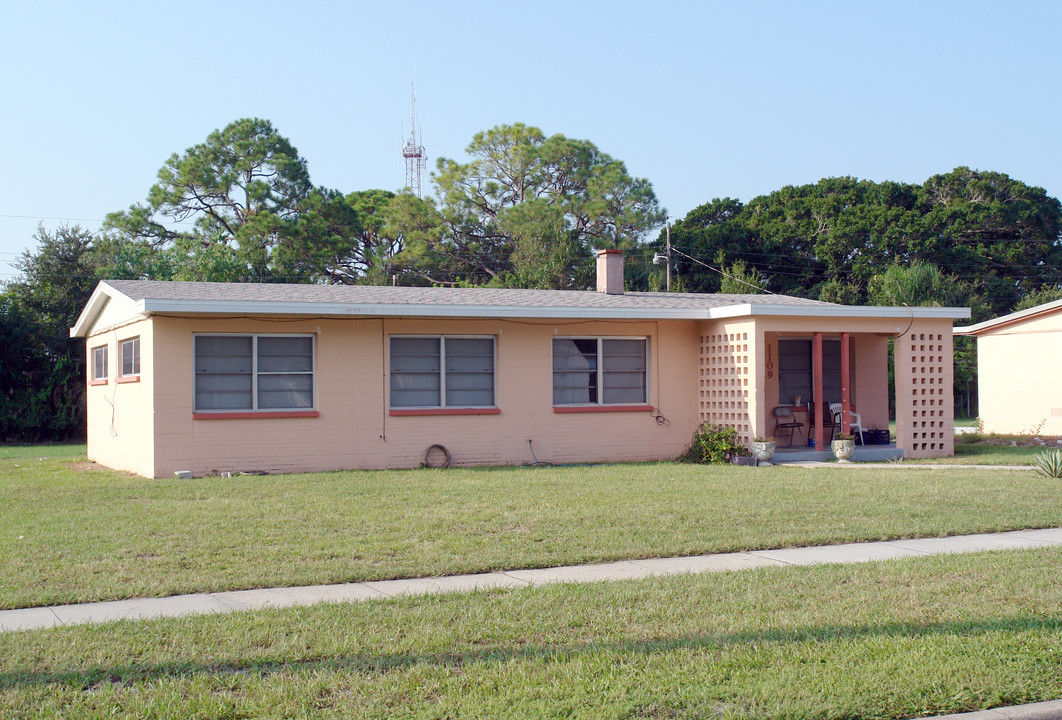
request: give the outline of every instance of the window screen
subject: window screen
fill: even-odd
[[[606,404],[639,404],[647,402],[647,341],[643,338],[624,339],[614,338],[558,338],[553,340],[553,405]]]
[[[196,336],[195,349],[195,409],[203,410],[309,409],[313,407],[314,385],[313,337],[308,336],[211,336]]]
[[[121,376],[133,376],[140,374],[140,347],[139,338],[132,338],[121,343]]]
[[[490,337],[464,337],[433,336],[429,337],[390,337],[390,404],[392,408],[430,407],[453,407],[457,408],[490,407],[495,406],[495,340]]]

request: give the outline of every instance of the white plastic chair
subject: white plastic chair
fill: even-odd
[[[849,411],[849,425],[852,432],[860,444],[862,444],[862,434],[865,429],[862,424],[861,414]],[[830,403],[830,411],[833,416],[835,425],[839,428],[842,422],[841,414],[842,412],[842,403]]]

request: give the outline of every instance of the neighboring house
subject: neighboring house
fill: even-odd
[[[773,407],[801,398],[854,404],[866,427],[888,428],[888,339],[896,338],[897,443],[907,457],[949,455],[953,449],[952,319],[969,317],[968,309],[844,306],[778,295],[728,295],[622,292],[623,260],[617,250],[598,255],[598,291],[573,291],[115,281],[100,282],[70,335],[87,339],[88,456],[103,465],[157,478],[184,469],[195,473],[416,467],[432,444],[444,445],[456,465],[665,460],[679,455],[701,422],[735,426],[745,441],[773,432]]]
[[[978,414],[987,433],[1018,433],[1037,432],[1049,435],[1062,435],[1062,377],[1059,373],[1059,359],[1062,355],[1062,299],[977,324],[954,329],[956,335],[977,337],[978,377]]]

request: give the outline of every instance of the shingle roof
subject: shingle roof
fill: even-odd
[[[627,292],[621,295],[611,295],[594,291],[571,291],[476,288],[403,287],[344,285],[268,284],[109,280],[105,283],[134,301],[155,300],[273,303],[342,304],[362,305],[373,304],[418,306],[425,305],[520,307],[536,308],[695,309],[713,308],[754,303],[776,305],[835,306],[829,303],[782,295]]]
[[[514,289],[268,284],[111,280],[100,282],[71,332],[71,337],[84,337],[108,301],[115,300],[135,313],[150,314],[232,316],[266,315],[338,317],[380,316],[401,317],[473,317],[486,318],[678,320],[694,320],[758,315],[853,318],[913,317],[969,318],[969,309],[847,306],[782,295],[769,295],[631,292],[613,295],[594,291],[561,291]]]

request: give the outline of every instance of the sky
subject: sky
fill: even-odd
[[[777,189],[839,176],[918,183],[959,166],[1001,172],[1062,198],[1062,143],[1059,136],[1062,3],[1051,1],[732,2],[692,1],[389,2],[110,2],[95,2],[15,3],[5,9],[0,31],[0,163],[0,283],[17,275],[10,263],[35,244],[34,232],[75,223],[95,232],[106,214],[143,201],[164,162],[240,117],[264,117],[306,157],[313,184],[347,192],[375,188],[397,190],[406,183],[400,148],[410,128],[412,82],[416,81],[418,123],[432,168],[437,157],[465,160],[464,150],[476,132],[518,122],[593,143],[649,182],[674,220],[716,197],[746,201]]]

